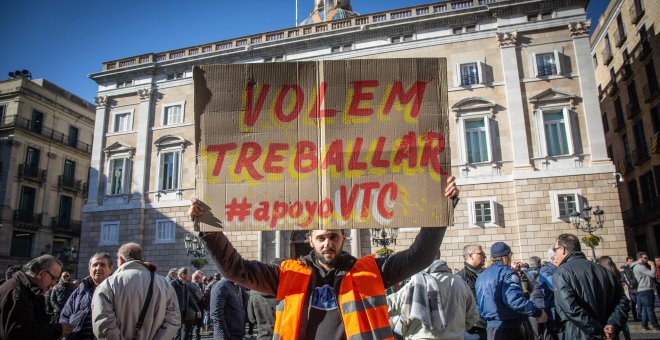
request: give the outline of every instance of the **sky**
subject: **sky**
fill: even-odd
[[[97,93],[97,86],[87,75],[101,71],[103,62],[149,53],[159,52],[265,32],[293,27],[296,21],[296,0],[267,1],[263,0],[224,1],[218,0],[124,0],[101,1],[97,0],[0,0],[0,13],[4,13],[0,25],[0,81],[8,78],[8,72],[26,69],[30,71],[34,79],[44,78],[91,102]],[[351,5],[360,15],[434,2],[429,0],[352,0]],[[588,18],[592,18],[592,29],[596,26],[598,19],[608,4],[609,0],[591,0],[587,12]],[[312,10],[314,0],[298,0],[298,21],[302,21]]]

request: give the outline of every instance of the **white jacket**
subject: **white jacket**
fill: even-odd
[[[146,298],[150,281],[150,271],[141,261],[129,261],[120,266],[115,273],[102,282],[95,290],[92,301],[92,319],[94,335],[99,339],[172,339],[181,325],[181,321],[177,298],[174,290],[164,277],[154,274],[153,292],[149,307],[141,329],[137,337],[135,335],[135,327]]]
[[[437,260],[427,270],[432,278],[426,277],[435,282],[426,282],[433,287],[417,287],[413,289],[409,285],[417,283],[416,277],[423,274],[419,273],[396,293],[388,296],[387,301],[389,309],[389,315],[393,328],[401,333],[405,339],[440,339],[463,340],[465,331],[475,325],[479,320],[475,299],[470,289],[460,276],[449,273],[446,264],[443,260]],[[438,293],[437,297],[440,305],[432,308],[441,316],[444,327],[432,329],[424,326],[421,320],[405,313],[406,305],[410,305],[414,299],[410,291],[418,288],[424,291],[431,288]]]

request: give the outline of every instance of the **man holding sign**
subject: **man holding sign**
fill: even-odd
[[[275,338],[288,339],[348,339],[354,337],[358,339],[393,339],[387,312],[387,304],[384,288],[406,279],[430,265],[441,244],[446,228],[421,228],[420,232],[409,249],[394,254],[386,258],[376,258],[372,255],[357,259],[342,250],[346,238],[343,230],[311,230],[310,241],[313,251],[302,259],[285,261],[279,266],[243,259],[222,232],[207,233],[204,237],[207,247],[227,278],[248,288],[270,295],[275,295],[280,302],[276,313]],[[445,196],[449,198],[457,197],[459,192],[454,181],[454,177],[448,177]],[[196,218],[205,214],[199,201],[193,198],[193,204],[189,211],[191,218]]]

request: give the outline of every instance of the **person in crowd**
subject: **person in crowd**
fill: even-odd
[[[59,323],[67,323],[72,325],[72,330],[71,335],[66,338],[69,340],[73,339],[80,340],[94,340],[92,321],[91,304],[95,288],[111,274],[113,270],[112,260],[109,254],[105,253],[95,253],[89,260],[88,265],[89,275],[82,280],[81,284],[70,296],[63,308],[59,318]]]
[[[181,321],[176,294],[174,290],[165,277],[155,274],[156,269],[155,265],[144,261],[142,249],[138,243],[127,243],[119,247],[117,254],[117,263],[118,267],[115,273],[104,280],[96,287],[92,299],[92,319],[94,335],[99,339],[172,339],[180,327]],[[146,311],[140,325],[137,324],[145,307]]]
[[[511,258],[512,254],[510,246],[503,242],[495,242],[491,247],[490,251],[493,264],[480,274],[476,283],[477,305],[480,313],[487,323],[487,336],[489,340],[502,340],[525,339],[532,336],[529,332],[529,328],[524,326],[528,317],[536,317],[539,323],[545,323],[548,317],[543,310],[538,308],[526,298],[521,286],[521,276],[511,268]]]
[[[4,274],[5,274],[4,278],[0,279],[0,285],[1,285],[5,282],[11,278],[12,278],[13,274],[17,272],[22,270],[22,266],[20,265],[10,265],[12,266],[8,266],[8,267]]]
[[[176,293],[181,317],[181,326],[174,339],[190,340],[192,336],[192,330],[195,319],[201,314],[193,292],[191,291],[191,287],[187,284],[191,279],[191,275],[189,269],[186,267],[182,267],[177,271],[178,279],[170,282]]]
[[[553,276],[554,300],[557,316],[559,339],[589,339],[598,338],[613,339],[627,321],[627,315],[629,308],[628,301],[619,282],[615,282],[614,277],[604,268],[596,263],[589,261],[581,250],[580,240],[574,234],[560,234],[556,240],[554,249],[555,253],[553,261],[557,269]]]
[[[642,328],[645,330],[650,330],[649,325],[649,321],[655,330],[660,330],[660,326],[655,314],[655,297],[654,293],[655,287],[655,280],[656,272],[654,267],[649,262],[649,257],[647,253],[643,251],[637,252],[637,261],[633,263],[631,267],[635,277],[638,282],[637,293],[637,301],[640,306]]]
[[[637,304],[637,292],[638,282],[632,270],[633,258],[631,257],[626,257],[626,264],[622,268],[622,272],[621,279],[623,284],[625,284],[628,289],[629,298],[631,306],[631,309],[634,321],[641,321],[641,309],[640,311],[641,306]]]
[[[208,331],[212,333],[213,326],[211,325],[213,324],[210,313],[210,308],[211,292],[212,288],[215,284],[221,280],[222,276],[220,273],[215,273],[212,278],[208,284],[205,288],[204,295],[204,301],[206,313],[204,321],[205,326]]]
[[[256,325],[257,333],[257,340],[263,340],[272,339],[275,320],[276,307],[278,302],[275,296],[265,294],[251,289],[247,309],[247,316],[250,321]],[[271,265],[278,266],[282,263],[282,259],[276,258],[271,261]]]
[[[390,318],[396,320],[392,326],[395,332],[407,339],[437,339],[462,340],[467,329],[471,329],[479,320],[475,299],[469,287],[462,278],[452,273],[444,260],[440,259],[433,262],[430,267],[412,277],[410,281],[396,293],[387,297]]]
[[[539,257],[535,256],[531,256],[528,263],[522,263],[522,272],[518,272],[521,277],[521,282],[523,286],[523,290],[527,298],[531,300],[531,295],[533,291],[537,281],[539,273],[540,265],[541,261]],[[539,332],[539,325],[535,317],[529,317],[526,326],[531,327],[531,331],[534,335],[535,339],[540,337]]]
[[[539,269],[537,278],[533,289],[530,298],[538,308],[543,309],[548,316],[548,320],[544,323],[538,323],[538,328],[537,339],[546,340],[555,340],[558,338],[556,330],[555,320],[554,294],[552,282],[552,277],[556,269],[555,265],[551,262],[555,254],[552,248],[547,251],[547,261],[542,261],[546,263]]]
[[[245,332],[245,317],[242,293],[238,285],[226,278],[222,278],[218,283],[213,286],[211,293],[210,313],[213,321],[213,338],[219,340],[238,340],[243,339]]]
[[[168,272],[167,277],[168,283],[170,283],[178,279],[178,272],[179,268],[171,268]]]
[[[313,249],[304,259],[284,261],[279,267],[257,261],[244,260],[221,231],[202,235],[207,247],[227,278],[247,287],[271,295],[277,294],[278,300],[285,300],[283,310],[277,313],[274,337],[285,339],[293,338],[308,339],[339,339],[357,337],[366,333],[373,337],[385,339],[393,337],[387,315],[387,307],[383,304],[370,305],[366,302],[385,301],[385,287],[401,281],[426,268],[432,261],[442,242],[446,228],[422,228],[410,248],[385,258],[376,258],[372,255],[357,259],[342,250],[346,238],[343,230],[324,229],[310,231],[310,244]],[[199,200],[193,199],[189,214],[193,218],[201,217],[205,210]],[[451,198],[458,195],[454,177],[448,177],[444,196]],[[339,305],[357,309],[355,313],[348,313]],[[358,290],[362,299],[357,301],[352,297]]]
[[[479,275],[484,269],[486,255],[483,251],[482,246],[477,244],[470,244],[463,247],[464,268],[457,272],[457,275],[460,276],[470,289],[476,301],[476,281]],[[471,328],[466,328],[465,340],[485,340],[487,336],[486,329],[486,321],[479,316],[479,319],[475,325]]]
[[[203,282],[204,274],[202,270],[196,270],[192,275],[192,281],[187,283],[197,304],[200,311],[199,317],[196,317],[193,325],[192,334],[192,338],[197,340],[201,340],[201,333],[203,326],[203,317],[205,313],[204,300],[204,290],[205,286]]]
[[[597,261],[599,265],[606,269],[611,273],[614,278],[615,282],[621,282],[621,274],[617,268],[611,257],[607,256],[601,256]],[[626,340],[631,340],[631,335],[627,324],[626,322],[621,329],[623,333]]]
[[[50,296],[50,303],[52,307],[52,318],[53,322],[58,322],[61,311],[69,297],[73,292],[76,289],[71,281],[71,277],[69,272],[65,271],[62,273],[58,284],[52,289],[53,291]]]
[[[654,261],[656,273],[655,285],[658,298],[660,298],[660,257],[655,257]]]
[[[72,328],[70,324],[50,323],[50,319],[46,313],[44,300],[42,295],[57,282],[61,272],[62,264],[57,258],[51,255],[43,255],[29,261],[24,267],[22,271],[15,272],[12,277],[0,286],[0,338],[9,340],[18,339],[22,340],[33,339],[58,339],[71,333]]]

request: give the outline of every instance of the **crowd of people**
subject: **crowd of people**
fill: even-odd
[[[141,245],[127,242],[117,250],[116,261],[107,253],[96,253],[88,261],[88,276],[75,283],[58,259],[50,255],[39,256],[21,267],[12,266],[7,271],[6,280],[0,284],[0,339],[199,339],[203,333],[212,333],[215,339],[242,339],[254,330],[258,339],[597,339],[630,338],[627,323],[632,301],[632,318],[641,318],[642,328],[660,330],[654,311],[655,294],[660,282],[660,257],[652,267],[648,254],[641,252],[619,269],[607,255],[592,262],[585,257],[577,235],[561,233],[547,253],[547,258],[531,257],[528,264],[513,261],[512,248],[506,242],[494,242],[487,253],[481,245],[471,243],[463,248],[464,268],[454,274],[438,253],[446,228],[422,228],[409,249],[379,258],[373,255],[356,258],[342,250],[346,239],[344,230],[312,230],[308,236],[312,251],[299,259],[275,260],[269,263],[243,259],[222,232],[204,233],[200,235],[224,275],[205,276],[201,270],[193,271],[186,267],[171,269],[166,277],[155,274],[157,266],[144,260]],[[194,200],[189,214],[194,218],[204,213],[200,202]],[[450,199],[459,192],[450,177],[445,194]],[[388,296],[385,287],[402,287]]]

